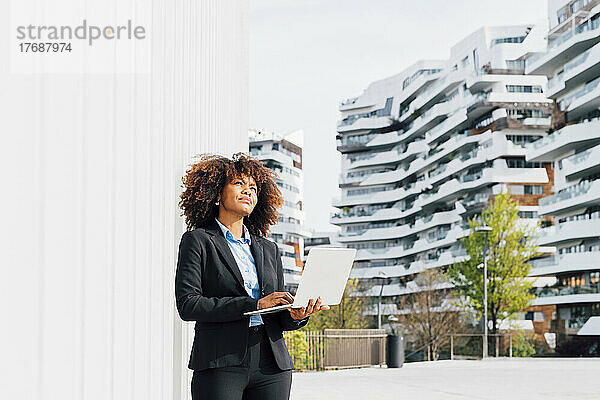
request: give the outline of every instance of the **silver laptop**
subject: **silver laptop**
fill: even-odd
[[[352,266],[356,253],[356,249],[347,248],[317,247],[310,249],[307,258],[297,292],[295,296],[293,304],[282,305],[244,313],[244,315],[253,315],[274,312],[289,308],[301,308],[308,305],[309,299],[316,299],[320,296],[322,305],[336,305],[340,303]]]

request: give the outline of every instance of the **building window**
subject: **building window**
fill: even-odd
[[[567,18],[566,8],[561,8],[561,9],[557,11],[557,14],[558,24],[560,24],[566,20]]]
[[[506,65],[508,69],[510,69],[521,70],[525,68],[525,60],[506,60]]]
[[[519,43],[523,42],[526,36],[519,36],[515,37],[509,37],[493,39],[491,44],[492,46],[497,44],[504,43]]]
[[[519,159],[515,158],[513,159],[506,159],[507,167],[510,168],[541,168],[545,167],[543,162],[527,162],[523,159]]]
[[[531,219],[538,218],[538,212],[536,211],[518,211],[518,216],[521,218],[526,218]]]
[[[545,194],[544,193],[544,189],[542,185],[524,185],[524,194],[537,195]]]
[[[540,85],[506,85],[506,88],[508,92],[515,93],[542,93],[542,89]]]
[[[475,73],[477,73],[479,69],[478,64],[479,66],[479,60],[478,49],[474,49],[472,53],[473,55],[472,60],[473,58],[473,65]]]

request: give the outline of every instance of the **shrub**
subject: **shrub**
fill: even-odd
[[[513,356],[518,357],[529,357],[533,356],[536,352],[535,347],[535,336],[532,334],[527,334],[523,331],[519,331],[513,338]]]
[[[295,370],[306,370],[308,367],[308,345],[307,341],[306,332],[299,330],[295,330],[287,333],[286,338],[286,344],[291,357],[293,361]]]

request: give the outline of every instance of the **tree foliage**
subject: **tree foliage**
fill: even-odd
[[[536,234],[539,224],[530,227],[521,220],[518,215],[517,203],[507,193],[503,192],[496,196],[493,204],[483,211],[480,217],[474,217],[469,222],[470,234],[461,240],[468,256],[467,260],[453,265],[447,273],[455,287],[455,293],[461,300],[458,304],[466,309],[474,309],[480,317],[483,313],[483,269],[478,267],[483,261],[485,233],[475,231],[484,222],[493,229],[488,236],[487,262],[488,285],[488,314],[492,323],[492,332],[497,333],[498,320],[506,318],[524,309],[534,297],[532,293],[532,282],[526,278],[532,266],[527,262],[537,253]]]
[[[331,310],[321,311],[311,316],[308,323],[304,328],[308,330],[335,329],[350,329],[365,328],[367,323],[363,315],[365,300],[365,296],[356,296],[358,293],[358,279],[349,279],[345,288],[343,296],[339,305],[331,306]]]

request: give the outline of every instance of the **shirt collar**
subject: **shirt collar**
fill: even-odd
[[[215,220],[219,226],[224,235],[226,239],[233,241],[237,241],[236,240],[230,230],[224,225],[216,218],[215,219]],[[244,244],[251,244],[251,241],[249,232],[244,223],[243,226],[243,237],[238,240],[239,241]]]

